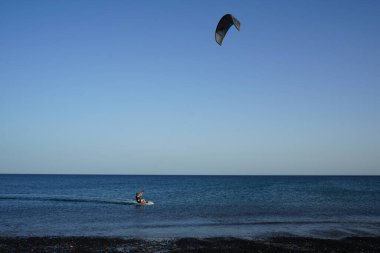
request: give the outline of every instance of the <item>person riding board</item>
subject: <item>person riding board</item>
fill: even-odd
[[[136,193],[135,197],[138,204],[139,203],[141,204],[146,203],[146,200],[141,198],[143,196],[144,192],[139,192],[141,193]]]

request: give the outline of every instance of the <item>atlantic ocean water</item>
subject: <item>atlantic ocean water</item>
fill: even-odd
[[[338,238],[350,236],[380,236],[380,177],[374,176],[225,176],[161,176],[97,175],[0,175],[0,236],[108,236],[144,238],[203,237],[224,236],[247,237],[263,237],[281,235],[308,236],[323,238]],[[154,201],[154,205],[137,207],[134,203],[134,193],[145,190],[144,198]]]

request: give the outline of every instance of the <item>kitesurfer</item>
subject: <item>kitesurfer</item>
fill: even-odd
[[[146,200],[141,198],[143,196],[144,192],[139,192],[141,193],[136,193],[135,197],[138,204],[139,203],[141,204],[146,203]]]

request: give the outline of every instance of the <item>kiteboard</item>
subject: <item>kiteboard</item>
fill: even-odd
[[[133,203],[138,206],[147,205],[153,205],[154,203],[154,202],[150,200],[146,200],[145,203],[139,203],[136,201]]]

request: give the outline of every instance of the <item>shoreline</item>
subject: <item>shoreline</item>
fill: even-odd
[[[340,239],[325,239],[309,237],[297,237],[277,236],[260,239],[256,238],[248,239],[248,238],[224,237],[197,238],[191,237],[164,239],[153,239],[110,237],[91,237],[75,236],[53,237],[26,237],[2,236],[0,239],[0,252],[27,252],[31,251],[36,252],[256,252],[269,253],[294,252],[380,252],[380,237],[348,237]]]

